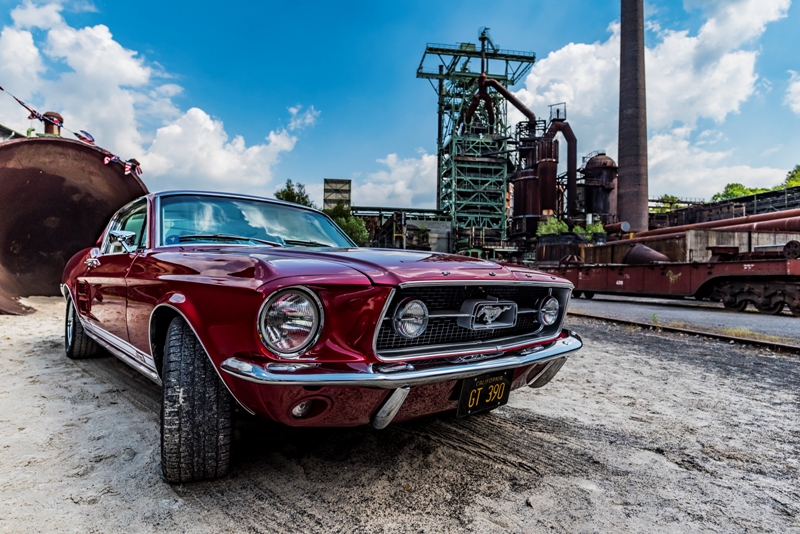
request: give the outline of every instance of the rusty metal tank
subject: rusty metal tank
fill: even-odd
[[[531,236],[535,234],[540,214],[539,180],[534,169],[518,169],[512,177],[513,191],[513,204],[512,235],[526,235]]]
[[[0,143],[0,313],[23,313],[26,309],[15,301],[15,297],[36,295],[51,296],[58,295],[63,266],[74,253],[95,243],[111,215],[128,202],[147,193],[147,189],[137,176],[124,174],[124,167],[118,163],[104,164],[105,150],[82,143],[54,136],[14,139]]]
[[[616,219],[617,209],[617,163],[603,152],[598,152],[587,161],[581,171],[584,178],[583,183],[579,185],[580,190],[578,194],[579,204],[583,212],[601,215],[604,221],[611,221]]]

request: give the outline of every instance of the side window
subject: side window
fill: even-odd
[[[110,228],[109,230],[120,230],[134,232],[136,235],[133,242],[133,247],[137,249],[144,247],[145,243],[146,223],[146,203],[141,203],[121,215]],[[126,252],[120,243],[107,238],[105,244],[103,254],[116,254]]]

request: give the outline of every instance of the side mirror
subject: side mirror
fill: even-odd
[[[132,246],[136,236],[135,232],[119,230],[113,230],[109,232],[109,234],[112,240],[118,242],[124,248],[127,253],[132,253],[136,250]]]

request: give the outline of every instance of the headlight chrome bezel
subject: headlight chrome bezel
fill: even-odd
[[[427,329],[429,323],[430,315],[428,308],[422,300],[417,299],[407,298],[400,302],[397,306],[392,316],[392,328],[395,333],[402,338],[410,340],[420,337]],[[401,318],[401,314],[409,308],[413,304],[418,304],[422,308],[424,315],[422,321],[422,325],[418,332],[414,335],[410,335],[404,331],[399,325]]]
[[[257,327],[259,338],[268,351],[283,358],[290,359],[295,359],[300,357],[313,347],[318,341],[324,326],[324,312],[322,304],[316,293],[304,286],[290,286],[279,289],[270,294],[261,305],[257,318]],[[276,347],[269,340],[266,329],[265,320],[270,307],[280,298],[289,293],[298,294],[305,298],[316,308],[316,323],[312,329],[312,332],[302,344],[290,351]]]
[[[549,327],[555,325],[558,321],[561,310],[561,305],[559,301],[556,297],[549,295],[543,299],[538,311],[538,318],[540,323],[545,327]],[[554,313],[555,315],[551,321],[546,320],[546,314],[550,314]],[[547,306],[554,303],[555,307],[554,309],[546,310]]]

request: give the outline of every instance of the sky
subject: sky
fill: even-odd
[[[68,0],[58,1],[0,0],[0,85],[39,111],[59,111],[70,129],[89,131],[101,146],[126,159],[136,157],[142,164],[144,181],[151,190],[183,188],[220,190],[270,196],[289,179],[305,184],[316,204],[321,204],[323,178],[353,179],[353,205],[429,208],[436,204],[436,95],[429,83],[414,76],[427,43],[476,42],[481,27],[488,27],[500,48],[535,52],[538,59],[526,79],[510,89],[539,116],[547,116],[549,103],[565,102],[580,156],[602,148],[616,160],[619,62],[619,3],[583,0],[481,1],[224,2]],[[788,0],[654,0],[646,3],[646,59],[650,194],[707,199],[731,181],[759,188],[777,185],[800,160],[800,8]],[[32,124],[26,111],[7,95],[0,93],[0,123],[24,132]]]

